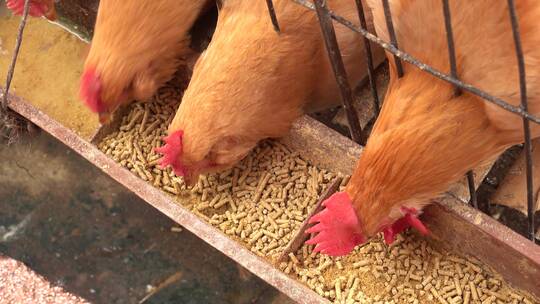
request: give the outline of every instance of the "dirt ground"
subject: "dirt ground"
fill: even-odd
[[[158,287],[158,291],[144,302],[149,303],[293,303],[289,299],[227,258],[186,230],[179,232],[170,231],[176,224],[135,196],[76,154],[44,132],[39,133],[32,138],[26,138],[10,148],[0,143],[0,250],[0,254],[23,263],[53,286],[94,303],[137,303]],[[25,284],[25,289],[40,288],[41,284]],[[33,293],[38,295],[54,289],[43,288]],[[5,296],[0,298],[0,304],[7,300]]]

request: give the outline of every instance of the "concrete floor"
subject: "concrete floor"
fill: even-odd
[[[94,303],[137,303],[146,297],[153,288],[166,286],[147,299],[144,303],[293,303],[289,299],[227,258],[186,230],[177,233],[170,230],[177,225],[63,145],[44,132],[24,138],[18,143],[10,147],[0,142],[0,242],[0,254],[21,261],[52,284]]]

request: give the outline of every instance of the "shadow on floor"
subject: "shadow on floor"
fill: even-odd
[[[146,296],[151,289],[173,278],[175,282],[149,298],[146,303],[293,303],[289,299],[221,254],[188,231],[172,232],[171,228],[176,224],[118,184],[81,157],[42,131],[32,138],[26,138],[16,145],[9,147],[0,142],[0,249],[1,253],[23,262],[51,282],[94,303],[137,303]]]

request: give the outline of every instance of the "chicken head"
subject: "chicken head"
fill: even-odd
[[[207,0],[185,0],[181,1],[165,0],[147,0],[134,2],[130,1],[101,0],[99,6],[94,35],[84,67],[80,88],[80,96],[89,109],[99,115],[101,123],[106,123],[110,115],[120,106],[132,100],[147,100],[165,83],[172,78],[180,65],[184,64],[186,59],[193,54],[189,47],[189,31],[202,10],[207,7]]]

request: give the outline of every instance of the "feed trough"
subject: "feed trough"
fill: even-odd
[[[346,299],[338,294],[342,288],[338,282],[333,295],[322,293],[312,286],[309,278],[304,282],[300,274],[279,265],[289,258],[295,266],[294,255],[304,250],[301,244],[305,236],[302,232],[309,213],[317,206],[317,200],[310,201],[298,216],[302,219],[291,231],[286,233],[289,237],[285,245],[266,250],[272,255],[252,249],[242,238],[220,229],[219,224],[212,224],[210,220],[220,218],[204,212],[197,212],[200,202],[193,203],[193,196],[180,195],[185,192],[193,193],[192,189],[181,188],[175,194],[156,187],[158,183],[150,178],[143,179],[144,174],[139,174],[136,169],[113,159],[112,152],[107,152],[107,141],[118,137],[123,126],[127,134],[136,111],[144,111],[145,105],[136,104],[117,114],[109,126],[97,128],[91,138],[84,138],[75,130],[58,121],[45,110],[37,109],[35,100],[25,99],[15,94],[9,94],[9,107],[58,139],[154,207],[202,239],[299,303],[329,303],[329,299]],[[435,202],[425,210],[424,221],[432,233],[424,240],[414,235],[408,236],[440,252],[452,252],[452,257],[463,256],[472,257],[475,261],[472,267],[463,260],[462,264],[473,270],[476,266],[497,273],[510,286],[524,292],[528,300],[534,302],[534,297],[540,298],[540,251],[536,245],[484,214],[466,205],[467,197],[465,183],[458,183],[443,197]],[[339,183],[333,183],[334,178],[344,178],[351,173],[358,158],[362,152],[362,147],[306,115],[297,121],[288,135],[276,142],[269,142],[267,147],[286,150],[283,157],[300,157],[299,166],[302,161],[327,176],[323,178],[320,189],[315,190],[319,196],[324,194],[323,184],[329,187],[339,188]],[[139,126],[145,135],[160,134],[159,125],[168,120],[158,121],[152,130],[147,131],[151,123],[150,119],[144,128],[142,117],[136,119],[132,126]],[[390,252],[394,247],[376,249],[380,243],[369,244],[378,252]],[[339,270],[349,262],[345,259],[332,262]],[[438,292],[432,292],[427,288],[434,304],[438,299]],[[87,20],[88,17],[74,17],[72,9],[71,20]],[[344,284],[343,291],[352,289],[351,284]],[[259,186],[260,179],[254,174],[254,183]],[[159,106],[159,92],[156,101],[155,107]],[[511,296],[504,295],[511,304]],[[500,281],[495,274],[493,280]],[[356,254],[363,254],[362,248]],[[279,207],[271,207],[277,212]],[[82,13],[83,9],[79,7],[78,11]],[[143,151],[144,157],[150,157]]]

